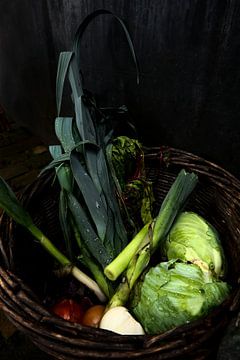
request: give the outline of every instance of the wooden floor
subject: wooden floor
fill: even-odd
[[[37,138],[29,133],[26,129],[14,126],[10,130],[0,133],[0,174],[9,184],[14,190],[18,191],[36,178],[42,168],[49,162],[50,158],[47,147]]]
[[[25,129],[12,124],[10,126],[0,127],[0,176],[4,178],[12,188],[16,192],[20,191],[37,177],[41,169],[50,162],[50,157],[47,146],[43,144],[41,140],[31,134]],[[0,360],[14,360],[16,359],[21,360],[50,359],[47,355],[38,350],[34,345],[9,322],[4,313],[0,309]]]

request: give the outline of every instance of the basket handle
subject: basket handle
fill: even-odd
[[[139,67],[132,40],[128,31],[124,23],[120,18],[110,11],[102,9],[100,9],[93,12],[86,17],[79,26],[74,37],[73,50],[77,59],[77,63],[80,69],[80,43],[83,35],[85,31],[88,26],[94,19],[100,15],[110,15],[112,16],[118,21],[122,28],[125,34],[129,47],[135,66],[136,70],[136,81],[138,85],[139,83]]]

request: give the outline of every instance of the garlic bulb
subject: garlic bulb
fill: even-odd
[[[99,327],[103,329],[109,330],[122,335],[143,335],[144,331],[140,323],[135,320],[125,307],[121,306],[117,306],[112,308],[105,313],[101,320],[100,325]]]

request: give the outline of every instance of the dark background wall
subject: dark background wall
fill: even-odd
[[[88,13],[101,7],[112,11],[124,20],[133,39],[141,70],[141,85],[136,85],[134,68],[124,36],[116,22],[108,16],[102,16],[91,25],[82,43],[82,69],[84,74],[86,87],[93,91],[102,105],[120,105],[124,103],[128,106],[134,118],[141,140],[148,145],[168,145],[191,151],[223,166],[240,177],[240,65],[240,0],[117,0],[113,1],[99,0],[0,0],[0,101],[5,107],[8,113],[17,123],[22,124],[39,135],[48,143],[52,142],[54,137],[55,95],[55,79],[59,52],[70,49],[74,33],[78,25]]]

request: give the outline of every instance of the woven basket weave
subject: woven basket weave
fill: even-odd
[[[164,147],[146,149],[146,160],[148,177],[153,183],[158,208],[181,168],[196,172],[199,177],[199,184],[188,202],[187,208],[197,212],[213,224],[219,231],[228,262],[228,281],[232,286],[231,296],[221,305],[204,318],[155,336],[119,336],[103,330],[95,329],[67,322],[50,314],[42,303],[43,281],[49,275],[50,257],[36,244],[29,240],[29,235],[23,229],[15,225],[4,213],[1,218],[0,239],[0,299],[8,318],[40,348],[57,359],[99,359],[103,358],[124,359],[213,359],[216,347],[224,330],[231,319],[239,310],[240,304],[240,286],[238,282],[240,275],[239,259],[240,255],[240,182],[233,176],[218,166],[190,153],[172,148]],[[52,175],[48,174],[39,178],[25,190],[22,196],[22,201],[33,217],[36,224],[53,240],[59,238],[58,210],[58,190],[52,181]]]

